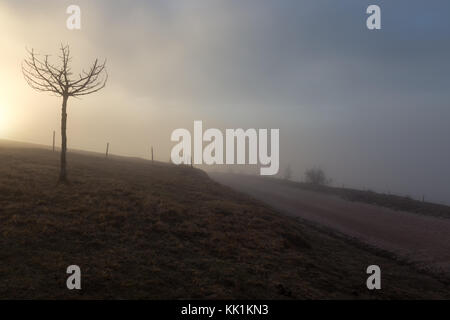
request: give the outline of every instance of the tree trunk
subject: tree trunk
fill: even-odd
[[[61,134],[62,140],[61,151],[60,172],[59,182],[67,183],[66,161],[67,139],[66,129],[67,117],[67,106],[68,96],[63,96],[63,100],[61,118]]]

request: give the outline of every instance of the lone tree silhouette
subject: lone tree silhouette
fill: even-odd
[[[324,172],[321,168],[314,168],[306,170],[305,175],[306,184],[307,183],[317,186],[322,186],[326,185],[331,184],[332,180],[327,178]]]
[[[68,45],[61,45],[59,58],[61,64],[55,65],[49,62],[49,55],[39,55],[35,53],[33,49],[31,51],[27,50],[29,55],[22,64],[22,71],[26,81],[32,88],[40,92],[48,92],[63,99],[62,103],[61,122],[61,135],[62,139],[61,146],[61,154],[59,182],[66,183],[67,179],[66,161],[67,141],[66,126],[67,128],[67,102],[70,97],[78,97],[88,95],[97,92],[106,86],[108,75],[106,71],[106,59],[102,64],[96,59],[87,72],[84,70],[74,79],[72,79],[73,74],[70,65],[72,59],[70,55],[70,49]]]

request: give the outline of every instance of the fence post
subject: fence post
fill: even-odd
[[[153,164],[154,159],[154,155],[153,146],[151,148],[151,160]]]
[[[106,152],[106,157],[108,157],[109,151],[109,142],[107,143]]]
[[[54,153],[55,149],[55,131],[53,131],[53,149],[52,149]]]

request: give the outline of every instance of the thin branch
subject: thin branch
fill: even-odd
[[[79,75],[78,79],[74,80],[71,79],[72,72],[70,66],[71,58],[69,45],[61,45],[59,58],[62,64],[58,66],[54,65],[50,62],[49,55],[45,55],[42,60],[33,50],[28,50],[29,56],[22,64],[22,72],[25,79],[31,88],[41,92],[49,92],[56,95],[65,96],[71,96],[76,97],[91,94],[99,91],[105,87],[108,79],[108,75],[106,69],[106,60],[100,65],[97,58],[87,72],[84,70]]]

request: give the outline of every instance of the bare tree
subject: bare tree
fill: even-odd
[[[327,178],[324,172],[321,168],[312,168],[314,169],[310,169],[306,170],[305,175],[305,179],[307,184],[308,183],[314,185],[327,185],[331,183],[331,179]]]
[[[67,182],[66,160],[67,142],[67,136],[66,132],[67,122],[67,102],[70,97],[79,97],[91,94],[97,92],[106,86],[108,76],[106,69],[106,60],[101,64],[97,58],[87,71],[83,70],[77,77],[72,78],[73,74],[70,65],[72,59],[70,55],[70,49],[68,45],[61,45],[59,58],[60,64],[56,65],[49,62],[49,55],[37,55],[34,50],[28,51],[29,55],[22,64],[22,71],[25,78],[30,87],[40,92],[46,92],[62,98],[61,127],[62,146],[61,150],[60,173],[59,181],[64,183]]]

